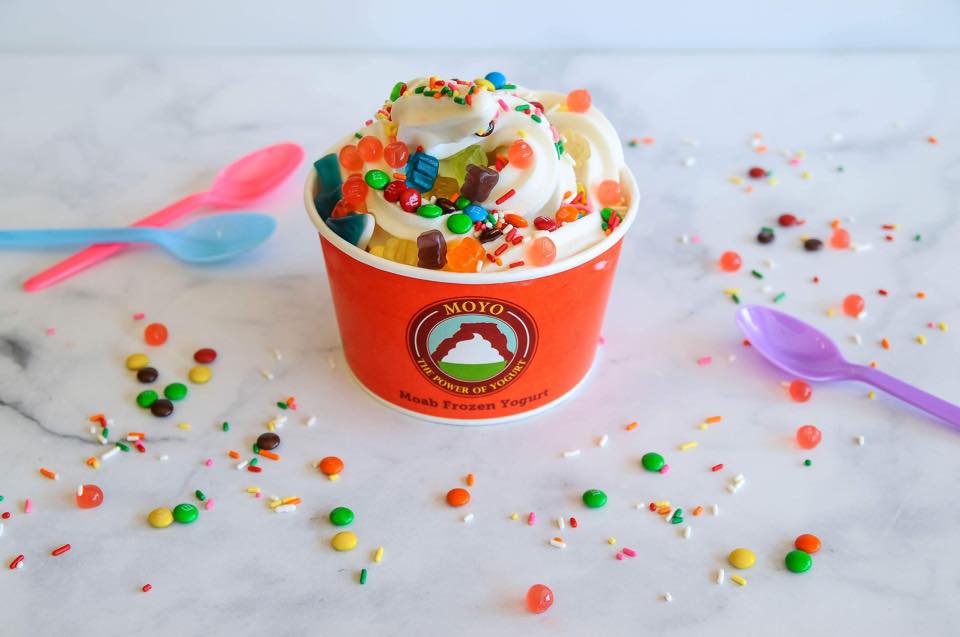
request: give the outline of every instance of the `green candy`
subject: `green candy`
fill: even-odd
[[[596,489],[591,489],[584,492],[582,496],[582,499],[585,505],[589,508],[602,508],[607,502],[607,495],[602,490]]]
[[[178,523],[185,524],[190,524],[197,520],[199,513],[197,507],[191,504],[184,503],[176,506],[173,510],[173,517]]]
[[[164,388],[164,396],[173,401],[179,401],[186,397],[188,391],[186,386],[181,383],[171,383]]]
[[[487,155],[481,146],[475,144],[467,147],[455,154],[445,159],[439,161],[439,175],[456,179],[458,183],[463,184],[466,172],[466,165],[473,164],[485,167],[488,165]]]
[[[143,408],[149,408],[159,397],[156,391],[152,390],[145,390],[137,394],[136,401],[139,406]]]
[[[806,552],[799,550],[792,550],[785,557],[785,564],[787,569],[794,573],[802,573],[810,570],[813,564],[812,557]]]
[[[469,216],[463,213],[456,213],[448,216],[446,224],[449,230],[456,234],[464,234],[469,232],[473,228],[473,223]]]
[[[464,197],[459,197],[455,203],[456,208],[459,210],[463,210],[472,203],[470,200]]]
[[[419,207],[416,212],[420,216],[427,218],[435,218],[441,216],[443,212],[442,208],[434,204],[427,204]]]
[[[336,507],[330,512],[329,516],[330,522],[334,525],[339,527],[351,524],[354,520],[354,512],[346,507]]]
[[[665,459],[661,454],[654,452],[650,452],[643,455],[641,461],[642,465],[647,471],[658,472],[665,466]]]
[[[405,86],[404,82],[400,81],[395,84],[391,91],[390,96],[390,101],[396,101],[400,96]]]
[[[364,177],[365,182],[372,188],[379,190],[383,190],[390,181],[390,176],[384,171],[376,169],[368,170]]]

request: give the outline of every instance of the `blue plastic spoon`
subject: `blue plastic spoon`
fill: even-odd
[[[153,243],[162,247],[182,261],[194,263],[207,263],[228,259],[253,249],[268,239],[274,231],[277,222],[269,215],[246,213],[229,213],[203,218],[181,228],[173,230],[145,227],[70,229],[41,229],[0,231],[0,248],[50,247],[81,244]]]
[[[754,349],[774,364],[792,375],[814,381],[856,380],[873,386],[955,426],[960,428],[960,407],[932,395],[874,368],[848,362],[842,355],[834,342],[822,332],[792,316],[766,307],[751,305],[739,309],[736,319],[738,325]]]

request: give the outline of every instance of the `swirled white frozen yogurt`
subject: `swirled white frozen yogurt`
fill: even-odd
[[[610,123],[591,102],[590,93],[581,89],[565,94],[528,90],[506,82],[502,74],[495,72],[472,82],[431,77],[397,83],[376,116],[315,163],[319,184],[315,202],[321,218],[336,234],[374,255],[410,265],[461,272],[475,272],[542,266],[572,256],[603,240],[621,222],[629,207],[628,193],[620,188],[624,162],[620,140]]]

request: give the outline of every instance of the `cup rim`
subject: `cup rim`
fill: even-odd
[[[320,217],[316,209],[313,195],[318,175],[311,165],[304,189],[304,198],[307,215],[321,236],[343,253],[360,262],[379,270],[406,277],[436,282],[472,285],[507,283],[537,279],[569,270],[588,262],[604,253],[624,237],[636,218],[640,196],[634,176],[626,165],[621,169],[621,183],[626,185],[629,191],[630,203],[623,222],[601,241],[570,257],[543,267],[525,269],[475,273],[453,272],[424,268],[398,263],[369,253],[348,242],[332,231]]]

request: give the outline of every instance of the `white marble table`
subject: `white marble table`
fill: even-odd
[[[358,634],[955,635],[959,630],[960,434],[881,395],[870,401],[864,386],[817,386],[809,404],[792,404],[779,384],[784,378],[742,347],[725,287],[741,287],[744,301],[766,303],[785,290],[782,306],[839,338],[844,352],[958,402],[960,131],[960,58],[956,55],[756,55],[516,56],[350,57],[0,57],[0,227],[124,224],[209,183],[218,168],[248,150],[283,139],[301,142],[311,158],[377,107],[395,80],[425,72],[473,76],[497,67],[526,85],[589,89],[625,137],[656,137],[626,153],[645,195],[642,220],[627,240],[605,330],[606,344],[592,380],[576,397],[545,416],[508,426],[471,429],[433,425],[397,415],[365,397],[344,369],[318,242],[301,209],[299,189],[307,164],[286,190],[261,207],[279,218],[279,234],[261,250],[230,266],[190,269],[154,251],[131,252],[51,290],[26,295],[19,283],[56,258],[56,253],[0,253],[0,434],[3,444],[0,509],[14,512],[0,540],[0,635],[160,634]],[[170,326],[170,343],[150,353],[166,378],[184,376],[194,349],[212,345],[221,353],[211,384],[197,388],[169,421],[154,420],[132,404],[139,387],[122,365],[125,355],[143,348],[136,311]],[[283,461],[259,476],[234,470],[225,451],[248,447],[288,394],[303,406],[281,430]],[[803,231],[826,238],[830,219],[841,218],[868,251],[804,253],[796,229],[761,247],[752,236],[786,210],[808,219]],[[87,416],[101,410],[116,420],[115,430],[148,432],[148,451],[115,457],[96,472],[82,462],[101,448],[87,434]],[[152,508],[191,501],[199,488],[217,502],[193,526],[150,529],[144,518]],[[687,516],[692,538],[635,504],[656,500],[720,506],[721,516]],[[360,549],[344,555],[330,550],[327,511],[343,503],[356,511]],[[825,542],[812,571],[799,577],[784,570],[782,557],[800,532],[816,532]],[[735,546],[750,546],[759,557],[745,588],[712,580]],[[469,471],[477,475],[469,525],[441,499]],[[545,616],[529,616],[520,604],[527,587],[539,581],[552,586],[559,600]],[[731,247],[766,275],[765,281],[716,271],[717,255]],[[294,515],[277,515],[244,491],[249,486],[305,500]],[[82,481],[101,485],[107,503],[95,512],[76,509],[71,492]],[[727,181],[754,164],[774,170],[780,184],[756,183],[753,194]],[[868,300],[863,322],[825,312],[856,290]],[[342,481],[328,482],[309,463],[332,452],[347,461]],[[824,431],[821,447],[806,453],[792,443],[793,431],[808,422]],[[673,470],[665,477],[641,471],[638,457],[654,448],[666,453]],[[581,519],[562,552],[548,545],[558,515]],[[611,498],[604,510],[588,511],[578,501],[583,489],[604,488]],[[616,561],[608,537],[639,552],[634,560]],[[723,489],[736,472],[748,479],[736,496]],[[900,223],[894,243],[883,240],[882,223]],[[771,149],[761,156],[750,149],[755,131]],[[800,166],[789,165],[782,151],[807,151]],[[704,432],[696,424],[715,413],[725,420]],[[39,476],[40,465],[60,471],[59,483]],[[28,556],[22,571],[5,567],[20,552]],[[48,552],[68,541],[73,551],[54,559]],[[953,332],[927,328],[928,320],[954,325]],[[378,544],[387,550],[382,564],[370,564]],[[684,453],[676,447],[690,439],[701,445]],[[356,581],[363,566],[371,573],[365,587]]]

